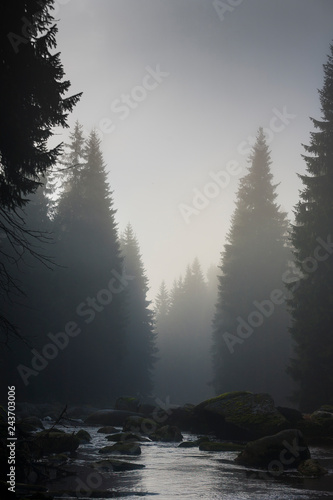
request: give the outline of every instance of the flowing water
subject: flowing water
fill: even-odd
[[[184,499],[261,500],[297,500],[320,499],[333,500],[333,464],[332,449],[318,448],[310,449],[312,458],[319,459],[321,464],[330,471],[328,475],[320,478],[300,478],[295,470],[284,473],[269,474],[257,469],[249,469],[234,463],[237,452],[209,452],[201,451],[196,448],[179,448],[175,443],[140,443],[142,454],[136,457],[122,456],[111,456],[114,458],[145,465],[144,469],[122,472],[99,471],[93,472],[83,468],[92,462],[106,458],[97,451],[104,446],[114,444],[107,441],[104,434],[97,433],[98,427],[79,426],[88,431],[92,437],[92,441],[79,447],[76,458],[71,458],[72,463],[81,466],[86,472],[73,479],[71,487],[77,491],[75,498],[90,498],[94,490],[111,490],[119,498],[135,499],[141,497],[147,498],[155,497],[160,500]],[[198,437],[184,433],[184,441]],[[51,488],[57,489],[62,486],[59,482]],[[79,429],[70,427],[65,430],[68,432]]]

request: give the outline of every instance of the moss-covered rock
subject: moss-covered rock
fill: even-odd
[[[296,429],[289,429],[280,432],[274,435],[264,437],[254,441],[249,442],[235,460],[237,463],[248,466],[255,466],[269,468],[278,467],[280,470],[297,467],[301,462],[310,458],[310,453],[306,442],[301,432]]]
[[[329,472],[316,460],[312,459],[308,459],[302,462],[301,462],[297,468],[297,469],[303,476],[312,477],[318,477],[326,474]]]
[[[333,438],[333,414],[330,410],[329,412],[330,406],[326,405],[311,414],[304,414],[303,419],[298,422],[296,427],[301,430],[304,435],[309,439],[320,438]]]
[[[214,424],[215,430],[220,426],[220,433],[224,438],[223,433],[227,439],[231,437],[239,440],[256,438],[276,433],[288,427],[288,423],[286,419],[274,406],[274,401],[270,395],[266,394],[256,394],[249,392],[238,392],[225,393],[205,401],[196,406],[195,412],[201,415]]]
[[[321,427],[321,435],[329,437],[333,437],[333,412],[321,409],[316,411],[311,415],[311,421],[317,424]]]
[[[166,426],[161,427],[154,432],[154,433],[150,435],[150,437],[153,441],[168,442],[178,442],[182,441],[183,437],[181,433],[179,428],[175,426],[166,425]]]
[[[97,430],[98,433],[109,434],[117,433],[117,429],[113,426],[104,426]]]
[[[80,444],[79,438],[73,434],[69,434],[64,432],[45,431],[41,431],[33,436],[29,442],[28,441],[29,448],[32,454],[38,457],[45,455],[53,454],[57,454],[68,451],[69,452],[73,452],[77,449]]]
[[[140,455],[141,453],[141,449],[139,445],[136,443],[129,442],[125,443],[117,443],[111,446],[106,446],[100,449],[98,453],[105,454],[111,454],[132,455]]]
[[[244,449],[245,445],[229,442],[213,442],[209,441],[211,442],[204,442],[200,443],[199,448],[199,450],[204,451],[209,451],[218,452],[222,451],[226,452],[233,451],[240,451]]]
[[[84,430],[85,429],[81,429],[74,435],[80,440],[80,444],[89,443],[91,440],[91,436],[88,431]]]

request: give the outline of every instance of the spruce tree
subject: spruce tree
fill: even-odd
[[[286,397],[288,382],[285,371],[290,349],[290,341],[288,331],[288,318],[284,297],[283,276],[287,268],[288,257],[286,216],[280,209],[276,202],[276,189],[270,169],[270,154],[262,129],[260,129],[251,155],[248,173],[241,179],[237,195],[236,206],[226,244],[222,253],[216,310],[213,325],[214,386],[217,393],[233,390],[250,390],[256,392],[269,392],[281,402]],[[275,292],[280,298],[280,304],[271,303]]]
[[[48,140],[54,133],[53,126],[67,127],[67,116],[78,101],[81,94],[69,97],[65,96],[70,87],[70,81],[63,80],[64,70],[60,60],[60,53],[55,53],[57,26],[52,15],[53,0],[22,0],[18,2],[1,2],[0,61],[2,72],[1,85],[0,124],[1,131],[0,144],[1,165],[0,170],[0,198],[2,207],[10,210],[24,206],[30,193],[34,192],[42,182],[40,176],[46,173],[54,164],[61,152],[61,145],[49,149]]]
[[[155,315],[157,327],[157,329],[159,324],[165,321],[168,315],[170,306],[170,300],[168,291],[166,285],[165,281],[163,280],[160,286],[158,294],[155,301]]]
[[[25,214],[22,210],[39,186],[43,185],[43,176],[47,174],[53,166],[61,153],[61,144],[55,147],[49,148],[49,140],[54,134],[54,127],[67,127],[67,116],[79,99],[81,94],[66,96],[71,83],[63,78],[65,74],[60,58],[60,53],[55,53],[57,26],[52,13],[54,0],[21,0],[13,2],[2,2],[0,8],[0,63],[1,71],[0,92],[1,96],[0,107],[0,238],[6,238],[16,253],[21,252],[38,260],[44,260],[38,249],[38,240],[44,240],[40,224],[28,229],[25,223]],[[12,290],[19,292],[10,273],[11,263],[0,247],[0,288],[3,293],[10,296]],[[7,341],[11,338],[19,335],[15,327],[1,311],[0,316],[0,329]]]
[[[154,315],[153,311],[150,307],[151,302],[147,299],[148,287],[148,279],[146,277],[138,242],[130,224],[128,224],[121,239],[122,254],[124,259],[124,271],[129,282],[126,289],[127,303],[126,348],[125,355],[122,362],[123,368],[120,375],[120,386],[125,394],[140,395],[144,397],[151,395],[153,387],[152,378],[152,372],[156,357],[156,352],[154,326]]]
[[[322,116],[321,120],[311,119],[316,130],[311,133],[310,145],[304,146],[306,153],[304,157],[307,167],[307,175],[299,175],[304,185],[295,212],[295,223],[292,228],[292,240],[299,279],[289,285],[293,296],[289,303],[291,308],[292,318],[291,332],[296,344],[295,352],[290,367],[290,372],[299,385],[299,390],[296,396],[302,410],[313,410],[325,403],[333,404],[333,339],[332,335],[333,313],[333,247],[332,243],[333,227],[333,62],[333,45],[330,46],[330,54],[324,68],[324,87],[319,91]]]
[[[81,401],[109,402],[117,393],[117,369],[124,350],[125,328],[125,293],[128,283],[123,275],[121,251],[111,193],[99,140],[96,133],[92,131],[83,149],[78,151],[77,155],[84,158],[84,163],[75,174],[70,177],[60,199],[55,220],[57,239],[57,259],[60,265],[55,274],[54,286],[54,321],[50,326],[53,331],[61,331],[68,322],[73,321],[79,326],[80,333],[71,339],[68,345],[48,369],[67,381],[61,390],[69,398]],[[77,145],[78,134],[73,134],[70,151],[74,151]]]

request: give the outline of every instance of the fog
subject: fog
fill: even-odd
[[[291,217],[300,186],[296,173],[304,172],[302,143],[308,143],[311,126],[309,116],[319,117],[317,89],[322,86],[322,68],[331,39],[331,23],[333,7],[329,1],[260,1],[242,2],[223,14],[211,1],[134,1],[72,0],[58,5],[58,46],[73,92],[83,91],[83,97],[68,120],[72,126],[77,118],[89,132],[94,125],[101,132],[102,146],[117,211],[117,220],[121,231],[130,221],[138,237],[150,285],[150,298],[154,299],[163,278],[169,286],[197,256],[206,273],[210,265],[218,263],[234,207],[235,192],[240,178],[245,173],[251,144],[259,126],[272,129],[268,136],[272,157],[272,171],[278,186],[279,202]],[[226,175],[217,191],[207,186],[212,182],[210,173],[224,171],[232,160],[240,166],[233,174]],[[138,90],[151,70],[158,68],[163,74],[154,89],[146,89],[146,95]],[[124,96],[133,94],[130,105],[123,105],[128,111],[117,111]],[[196,189],[202,193],[206,190],[212,197],[206,201],[195,200]],[[185,218],[181,209],[182,204],[195,209],[194,213]],[[294,116],[274,120],[277,112]],[[146,80],[151,88],[155,82],[152,77]]]
[[[24,274],[11,263],[14,279],[21,280],[27,296],[15,303],[5,299],[5,313],[29,339],[29,346],[17,345],[2,364],[29,400],[57,399],[105,405],[123,395],[167,399],[175,404],[197,403],[217,393],[236,390],[271,393],[278,404],[286,404],[294,386],[285,373],[292,350],[286,299],[277,309],[273,291],[284,287],[282,276],[294,269],[288,234],[302,184],[298,175],[305,172],[303,144],[309,144],[312,125],[309,117],[321,117],[317,90],[323,85],[323,70],[332,36],[333,3],[328,0],[258,0],[231,2],[192,0],[58,0],[54,13],[58,25],[57,45],[72,94],[84,92],[68,119],[68,128],[58,128],[50,144],[66,143],[65,152],[44,186],[32,196],[25,215],[32,227],[52,232],[55,240],[51,249],[44,241],[40,248],[56,264],[52,274],[28,257],[28,270]],[[245,323],[255,309],[265,323],[251,328]],[[221,346],[221,330],[231,335]],[[266,146],[270,160],[260,157]],[[231,337],[242,327],[243,337]],[[262,193],[258,179],[267,181]],[[66,172],[67,167],[75,165],[73,172]],[[44,348],[51,340],[53,348]]]

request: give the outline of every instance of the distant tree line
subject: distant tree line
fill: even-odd
[[[99,141],[94,130],[85,141],[81,127],[77,122],[57,175],[50,183],[62,190],[56,205],[47,194],[47,183],[39,187],[27,205],[25,222],[28,227],[35,227],[52,236],[52,245],[40,241],[40,252],[53,259],[56,264],[52,272],[39,261],[29,262],[22,272],[14,265],[11,273],[20,282],[26,296],[20,299],[20,307],[16,302],[6,301],[6,315],[18,328],[28,345],[18,341],[2,362],[4,370],[26,397],[41,400],[50,399],[83,402],[108,403],[124,393],[150,395],[152,387],[152,372],[155,356],[155,345],[153,329],[153,315],[146,297],[148,287],[137,241],[130,225],[120,238],[118,234],[112,198]]]
[[[240,180],[235,208],[226,242],[222,251],[219,271],[210,270],[206,280],[197,259],[187,268],[184,277],[177,280],[170,291],[162,284],[153,309],[147,298],[148,284],[138,242],[130,224],[122,235],[118,234],[116,216],[100,143],[95,132],[84,138],[81,125],[77,122],[66,146],[47,147],[55,126],[67,127],[67,117],[81,96],[66,96],[71,84],[66,80],[59,54],[55,54],[57,26],[51,13],[54,0],[23,1],[3,4],[1,31],[1,63],[0,214],[0,377],[17,386],[18,399],[73,401],[106,404],[123,393],[169,396],[173,402],[196,402],[216,392],[245,389],[269,392],[280,402],[291,394],[303,410],[311,410],[325,403],[333,404],[333,258],[333,45],[324,68],[324,83],[320,96],[322,120],[312,119],[315,128],[304,156],[308,172],[300,177],[304,186],[295,209],[295,222],[291,225],[277,203],[276,189],[270,169],[270,153],[262,128],[258,133],[246,175]]]
[[[172,404],[191,403],[198,403],[213,393],[211,384],[212,380],[211,359],[211,322],[216,293],[216,275],[217,268],[210,269],[207,280],[203,274],[199,261],[195,259],[192,265],[188,265],[184,277],[174,281],[172,288],[169,293],[164,281],[161,285],[155,303],[156,325],[158,353],[159,360],[156,365],[155,374],[155,390],[158,397],[168,398]]]

